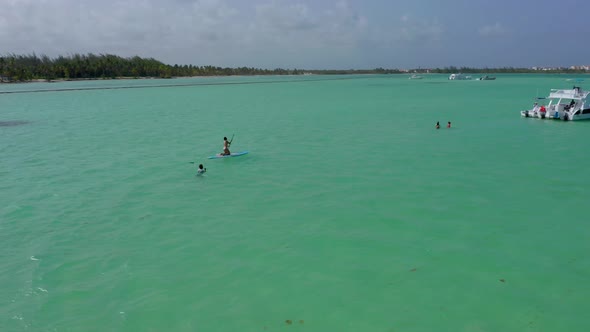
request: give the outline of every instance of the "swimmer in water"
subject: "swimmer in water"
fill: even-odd
[[[437,122],[435,128],[438,129],[440,128],[440,125],[438,121]]]
[[[451,128],[451,122],[449,121],[447,125],[447,128]]]
[[[206,168],[204,168],[203,164],[199,164],[197,172],[197,176],[203,175],[206,171]]]

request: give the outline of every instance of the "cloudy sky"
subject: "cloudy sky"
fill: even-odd
[[[562,66],[590,64],[590,1],[564,0],[557,2],[544,0],[257,0],[0,0],[0,54],[33,52],[52,56],[91,52],[132,56],[153,57],[169,64],[183,64],[272,68],[405,68],[459,66],[497,67],[504,66]]]

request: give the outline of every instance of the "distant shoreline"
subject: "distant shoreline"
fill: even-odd
[[[385,74],[376,72],[374,73],[364,71],[357,73],[353,72],[345,73],[317,73],[295,74],[267,74],[245,75],[206,75],[186,76],[164,77],[131,77],[125,76],[106,78],[71,78],[67,79],[63,78],[51,79],[35,79],[19,81],[0,81],[0,85],[5,84],[11,85],[16,84],[45,83],[81,82],[84,81],[101,81],[124,80],[164,80],[179,79],[202,78],[238,77],[249,77],[272,76],[283,76],[287,77],[298,76],[314,76],[323,75],[327,76],[342,75],[403,75],[416,74],[427,75],[431,74],[436,75],[442,75],[451,74],[446,72],[440,73],[427,73],[423,72],[419,73],[406,72]],[[566,75],[588,75],[589,73],[556,72],[540,71],[533,71],[529,72],[507,73],[493,73],[496,74],[543,74]],[[468,74],[490,74],[485,72],[471,72]]]
[[[558,67],[542,67],[520,68],[511,67],[493,68],[480,68],[451,66],[442,68],[425,68],[389,69],[385,68],[361,69],[285,69],[281,68],[267,69],[248,67],[228,67],[185,65],[169,65],[153,58],[142,58],[138,56],[125,58],[110,54],[97,54],[87,53],[51,58],[45,55],[38,56],[34,54],[24,55],[9,54],[5,56],[0,56],[0,83],[29,83],[98,80],[108,80],[161,79],[201,77],[255,76],[312,75],[344,75],[421,74],[516,74],[520,73],[557,74],[590,74],[590,67],[586,66]]]

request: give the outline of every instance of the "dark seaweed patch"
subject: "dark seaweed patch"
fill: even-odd
[[[18,120],[14,121],[0,121],[0,127],[10,127],[24,125],[25,125],[31,122],[27,121],[23,121]]]

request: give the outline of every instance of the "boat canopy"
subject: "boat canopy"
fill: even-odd
[[[577,89],[568,89],[564,90],[556,89],[552,89],[548,98],[553,99],[584,99],[588,94],[588,92],[582,92],[581,90]]]

